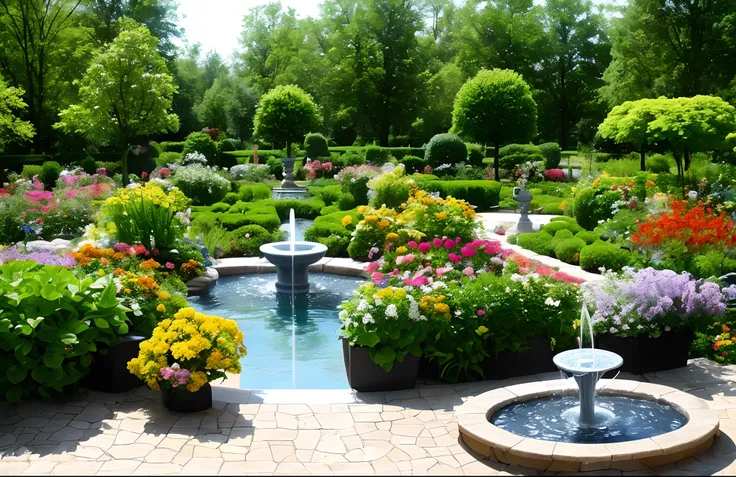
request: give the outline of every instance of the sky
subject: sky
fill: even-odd
[[[226,60],[230,57],[234,49],[239,48],[239,41],[242,30],[242,19],[253,6],[268,3],[268,0],[179,0],[180,26],[185,29],[185,38],[188,43],[193,44],[197,42],[201,43],[203,54],[210,50],[215,50]],[[283,7],[291,7],[295,9],[298,17],[318,16],[320,0],[282,0]]]

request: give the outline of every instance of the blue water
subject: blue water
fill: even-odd
[[[580,427],[575,418],[580,400],[575,396],[551,396],[509,405],[496,412],[489,421],[500,428],[518,435],[548,441],[591,444],[596,443],[614,443],[647,438],[673,431],[683,426],[688,420],[670,406],[651,401],[620,396],[596,396],[596,407],[613,414],[613,419],[598,427]]]
[[[291,297],[275,294],[276,274],[260,274],[234,277],[221,277],[207,296],[189,298],[192,307],[202,312],[235,320],[243,333],[248,352],[241,362],[243,368],[240,378],[240,387],[244,389],[292,389],[292,355],[291,336],[292,316]],[[295,301],[296,321],[296,389],[348,389],[339,332],[338,305],[351,296],[352,292],[363,280],[355,278],[323,274],[309,274],[312,290],[309,294],[297,296]]]

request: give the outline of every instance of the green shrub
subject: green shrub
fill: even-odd
[[[555,247],[555,256],[561,261],[572,264],[578,264],[581,250],[586,246],[586,242],[580,238],[574,237],[559,242]]]
[[[107,175],[111,177],[121,172],[122,166],[121,162],[112,162],[96,161],[96,165],[98,169],[103,167],[106,171]]]
[[[500,200],[501,184],[495,181],[481,180],[471,181],[446,181],[434,180],[417,182],[416,177],[412,177],[418,184],[421,189],[431,192],[439,192],[444,197],[453,197],[460,200],[464,200],[470,204],[477,206],[480,211],[488,210],[498,205]]]
[[[325,207],[325,203],[321,199],[313,198],[308,200],[290,199],[270,199],[262,200],[256,203],[274,207],[282,220],[288,220],[290,209],[294,209],[296,218],[312,219],[320,215],[320,210]]]
[[[460,137],[454,134],[444,133],[433,136],[428,143],[425,150],[425,162],[433,168],[446,164],[453,166],[461,162],[465,162],[467,155],[467,147]]]
[[[118,300],[114,283],[101,284],[70,268],[42,265],[29,261],[16,261],[0,265],[0,308],[3,312],[0,322],[0,365],[3,371],[0,375],[0,387],[4,392],[3,399],[12,402],[31,397],[53,398],[65,393],[71,396],[77,384],[89,371],[94,351],[105,348],[117,341],[118,335],[129,332],[125,311]]]
[[[366,157],[364,152],[354,150],[350,150],[341,155],[341,159],[344,161],[346,166],[355,166],[362,165],[366,163]]]
[[[229,191],[231,186],[230,181],[219,175],[210,169],[199,165],[192,165],[184,167],[179,167],[173,176],[172,183],[182,191],[185,195],[191,199],[193,205],[210,205],[221,201]]]
[[[562,215],[564,211],[560,209],[560,204],[561,206],[562,201],[553,201],[555,202],[550,202],[544,205],[542,209],[542,214],[553,215]]]
[[[223,139],[218,142],[220,152],[224,153],[225,152],[232,152],[237,150],[237,149],[232,140],[228,139]]]
[[[96,173],[97,167],[97,163],[91,155],[87,154],[80,163],[80,166],[86,173],[91,175]]]
[[[541,255],[554,256],[554,250],[551,244],[553,239],[551,235],[545,232],[540,232],[536,233],[523,233],[518,235],[516,239],[518,245]]]
[[[518,235],[511,235],[507,237],[507,243],[515,245],[517,244]]]
[[[322,216],[327,215],[341,211],[337,205],[330,205],[332,206],[327,206],[323,207],[320,211],[320,215]]]
[[[204,155],[206,157],[209,164],[213,165],[217,163],[218,156],[218,152],[216,144],[209,135],[203,132],[192,132],[187,137],[185,141],[182,153],[185,156],[190,153],[197,152]]]
[[[321,187],[308,187],[309,191],[312,196],[317,197],[323,200],[326,204],[330,205],[335,203],[339,198],[342,193],[342,186],[338,184],[338,185],[323,186]]]
[[[651,172],[657,174],[670,172],[672,163],[667,156],[660,154],[656,154],[646,158],[646,169]]]
[[[550,223],[555,222],[564,222],[568,223],[577,224],[576,220],[574,218],[565,216],[561,216],[559,217],[554,217],[550,219]]]
[[[269,168],[269,174],[274,175],[277,180],[283,180],[283,162],[279,159],[275,157],[269,156],[266,162]]]
[[[55,187],[57,179],[58,180],[63,169],[59,163],[55,161],[48,161],[43,164],[41,173],[38,179],[49,189]]]
[[[551,222],[543,227],[541,230],[551,235],[555,234],[561,230],[569,230],[573,235],[583,230],[584,229],[577,224],[566,221],[554,221],[556,222]]]
[[[365,147],[365,156],[366,162],[379,166],[383,164],[388,161],[390,154],[388,150],[374,145]]]
[[[537,146],[530,144],[510,144],[500,149],[499,154],[499,163],[501,168],[508,170],[513,169],[514,167],[527,162],[545,162],[545,157]]]
[[[43,165],[25,165],[22,170],[21,175],[24,178],[28,180],[32,180],[34,176],[38,176],[39,181],[43,175]]]
[[[577,236],[575,237],[582,239],[588,245],[592,244],[600,238],[599,234],[595,232],[583,230],[574,235]]]
[[[337,202],[337,206],[339,210],[344,211],[351,210],[357,205],[355,199],[352,194],[348,193],[342,193],[338,198]],[[326,214],[321,214],[324,215]]]
[[[600,221],[606,220],[612,217],[612,205],[622,197],[619,191],[605,190],[598,190],[588,187],[579,189],[576,193],[574,201],[574,210],[575,218],[581,226],[588,230],[592,230],[597,226]]]
[[[238,191],[238,195],[239,199],[246,202],[250,202],[270,198],[272,194],[272,190],[268,185],[260,183],[248,183],[241,186]]]
[[[235,155],[225,153],[220,150],[221,143],[217,143],[217,157],[216,164],[220,167],[229,169],[233,167],[238,165],[238,159]]]
[[[328,247],[327,256],[336,257],[348,257],[347,249],[350,242],[352,227],[348,228],[342,226],[342,221],[344,217],[348,215],[352,217],[352,226],[358,223],[358,216],[356,208],[351,210],[336,212],[326,214],[316,218],[312,227],[309,228],[304,232],[305,240],[321,243]]]
[[[411,155],[407,155],[399,162],[404,165],[407,174],[413,174],[416,172],[423,172],[424,168],[426,164],[424,160],[420,157]]]
[[[370,204],[377,208],[384,205],[390,208],[398,210],[402,203],[406,203],[411,193],[412,185],[408,177],[404,175],[398,175],[394,173],[386,173],[372,179],[370,184],[374,195],[370,198]]]
[[[163,152],[173,152],[182,153],[184,149],[185,143],[181,141],[177,142],[166,141],[159,144]]]
[[[325,157],[330,157],[327,141],[323,135],[316,133],[311,133],[306,135],[304,142],[304,146],[307,157],[314,159]]]
[[[558,144],[553,142],[543,143],[538,146],[541,153],[545,159],[545,169],[554,169],[558,168],[561,161],[561,149]]]
[[[260,256],[260,246],[264,244],[280,240],[282,234],[278,231],[271,233],[265,228],[259,225],[246,225],[233,230],[228,234],[226,256],[234,257],[249,256]]]
[[[484,167],[483,161],[485,158],[483,147],[477,144],[466,143],[467,153],[467,163],[474,167]]]
[[[238,193],[232,192],[228,192],[222,200],[222,202],[228,204],[232,205],[236,203],[240,199],[240,195]]]
[[[274,231],[280,227],[281,221],[274,211],[270,213],[259,210],[254,210],[241,213],[228,213],[220,215],[218,219],[221,226],[230,231],[235,230],[246,225],[259,225],[270,231]]]
[[[228,212],[230,208],[231,205],[227,203],[223,202],[219,202],[214,204],[211,206],[211,211],[216,213],[223,212]]]
[[[553,237],[551,244],[553,251],[559,243],[563,241],[574,237],[574,235],[569,229],[563,229],[556,232]]]
[[[583,247],[580,252],[579,261],[581,268],[586,271],[594,273],[599,273],[601,267],[607,270],[618,271],[627,264],[627,252],[616,246],[605,242],[598,241],[590,245]]]

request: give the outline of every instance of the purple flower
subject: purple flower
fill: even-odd
[[[21,252],[15,244],[4,251],[0,251],[0,263],[4,262],[19,261],[34,261],[40,264],[57,266],[72,267],[76,265],[76,263],[72,256],[69,254],[62,256],[56,253],[48,251],[36,251],[28,253]]]

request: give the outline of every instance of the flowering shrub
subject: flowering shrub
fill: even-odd
[[[352,194],[357,204],[364,204],[368,203],[368,184],[369,180],[379,175],[381,170],[377,167],[372,165],[361,165],[359,166],[350,166],[346,167],[339,172],[336,177],[342,184],[343,191]]]
[[[185,155],[181,162],[181,166],[198,165],[203,166],[207,166],[207,159],[204,154],[197,152],[192,152]]]
[[[245,164],[234,166],[229,170],[231,177],[235,180],[244,180],[250,182],[260,182],[268,178],[270,174],[269,166],[265,164]]]
[[[67,267],[72,267],[76,265],[76,262],[70,253],[63,256],[56,253],[45,251],[29,251],[31,252],[21,251],[20,246],[14,245],[4,250],[0,249],[0,264],[15,261],[32,261],[44,265],[49,265]]]
[[[308,179],[312,180],[325,177],[330,177],[333,166],[332,162],[321,162],[318,160],[312,160],[311,158],[307,158],[304,165],[308,172]]]
[[[559,169],[549,169],[544,172],[544,176],[546,180],[554,182],[565,182],[565,175],[563,170]]]
[[[544,177],[543,173],[544,169],[543,162],[533,162],[527,161],[516,167],[513,171],[513,176],[519,183],[532,182],[540,182]]]
[[[172,183],[182,191],[185,195],[191,199],[193,205],[211,205],[222,200],[230,189],[230,181],[226,178],[220,175],[210,168],[198,163],[194,163],[185,167],[177,167],[172,179]]]
[[[698,332],[694,341],[692,353],[693,357],[707,357],[722,364],[732,364],[736,363],[736,324],[731,320],[722,322],[717,320],[702,333]]]
[[[604,281],[583,284],[583,293],[585,304],[596,312],[592,315],[595,332],[614,334],[618,336],[636,336],[644,334],[655,337],[670,329],[683,330],[696,330],[706,321],[724,315],[727,296],[718,284],[696,279],[686,272],[679,274],[671,270],[659,270],[648,268],[636,271],[626,266],[621,276],[606,272]]]
[[[246,348],[243,344],[243,334],[239,329],[235,321],[199,313],[192,308],[183,308],[174,315],[173,319],[165,319],[154,329],[152,337],[140,344],[139,356],[128,363],[129,371],[144,381],[151,389],[159,390],[160,388],[195,392],[207,383],[217,379],[226,378],[226,373],[238,374],[241,370],[240,359],[246,355]]]

